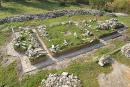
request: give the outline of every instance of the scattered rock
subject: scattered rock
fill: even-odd
[[[76,32],[74,32],[74,37],[76,37],[77,39],[78,36]]]
[[[72,75],[74,74],[69,74],[68,72],[64,72],[61,74],[49,74],[48,78],[46,80],[44,79],[42,80],[41,85],[40,87],[82,87],[81,81],[77,78],[79,77]]]
[[[70,43],[66,42],[68,41],[66,40],[65,39],[63,44],[66,46]]]
[[[100,23],[98,24],[97,28],[103,30],[107,30],[112,28],[113,29],[117,29],[125,27],[126,26],[122,23],[118,22],[118,20],[114,18],[113,18],[109,20],[104,21],[106,22]]]
[[[98,63],[101,67],[102,66],[112,63],[112,59],[110,55],[104,55],[99,59]]]
[[[125,45],[121,48],[121,51],[124,56],[125,54],[125,56],[130,58],[130,43],[129,43]]]
[[[17,38],[16,39],[14,45],[14,49],[19,52],[22,53],[26,54],[29,58],[33,57],[37,58],[41,56],[46,55],[46,52],[41,48],[39,43],[36,37],[34,32],[32,30],[28,30],[24,29],[26,30],[21,31],[21,33],[19,37]]]
[[[50,49],[51,52],[56,53],[60,51],[60,46],[58,45],[52,45]]]
[[[92,36],[93,35],[88,29],[85,33],[85,36]]]

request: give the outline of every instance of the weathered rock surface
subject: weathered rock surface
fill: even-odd
[[[98,64],[101,66],[106,66],[104,65],[108,64],[112,63],[112,59],[110,55],[104,55],[99,59]]]
[[[69,74],[68,72],[64,72],[61,74],[49,74],[48,78],[46,80],[44,79],[42,80],[41,85],[40,87],[82,87],[81,82],[78,78],[79,77],[72,75],[74,74]]]
[[[17,38],[16,39],[14,45],[14,49],[19,52],[22,53],[26,54],[27,56],[31,58],[32,57],[37,58],[41,56],[46,55],[46,53],[41,47],[34,32],[31,30],[27,30],[31,28],[27,27],[23,28],[21,26],[21,29],[25,29],[19,33],[21,33],[19,37]]]
[[[125,54],[125,56],[130,58],[130,43],[125,45],[121,48],[121,51],[124,56]]]
[[[125,27],[125,25],[124,24],[119,22],[117,19],[113,18],[109,20],[104,21],[106,22],[100,23],[99,24],[97,27],[99,29],[104,30],[113,29],[117,29]]]

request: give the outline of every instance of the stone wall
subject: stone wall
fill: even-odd
[[[38,19],[45,19],[54,18],[67,15],[71,16],[72,15],[92,15],[96,16],[94,15],[100,16],[104,14],[104,13],[98,10],[90,10],[86,9],[88,10],[59,10],[46,13],[36,14],[29,14],[16,16],[8,17],[0,19],[0,24],[8,23],[13,22],[19,22],[31,20]]]

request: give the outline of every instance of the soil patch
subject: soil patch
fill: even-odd
[[[117,63],[119,62],[115,62],[112,64],[113,70],[111,73],[107,74],[100,74],[98,77],[98,79],[100,87],[130,87],[130,68],[123,64]]]

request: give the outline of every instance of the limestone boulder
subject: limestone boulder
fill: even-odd
[[[129,43],[125,45],[121,48],[121,50],[122,54],[129,58],[130,58],[130,43]]]
[[[104,55],[99,59],[98,63],[100,66],[104,66],[108,64],[111,64],[112,62],[112,57],[109,55]]]

